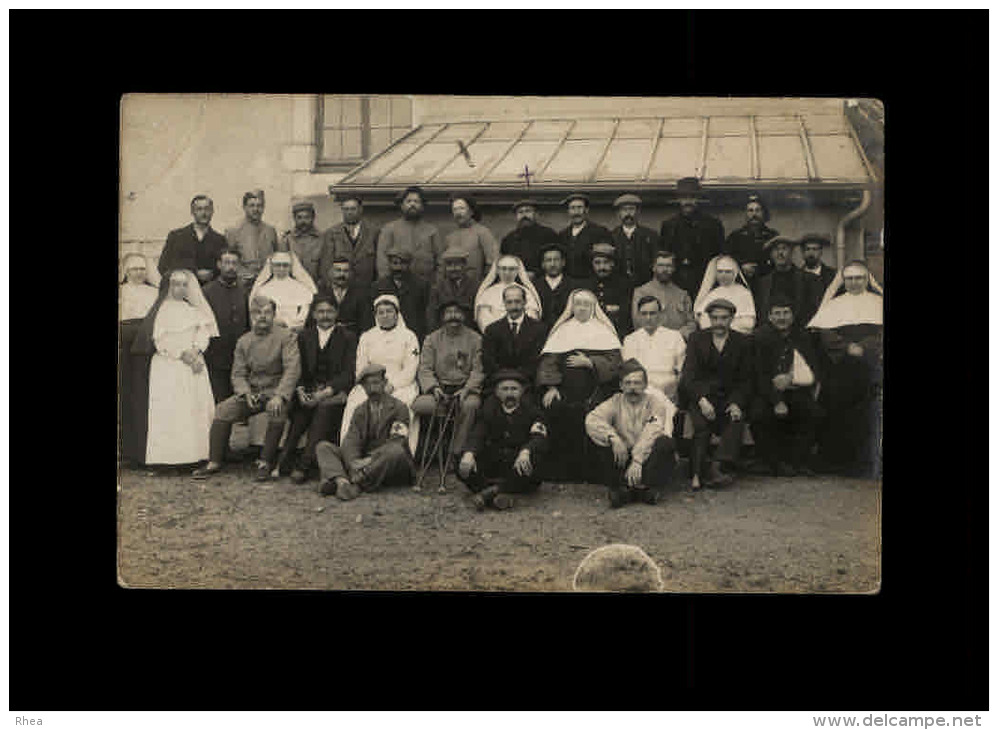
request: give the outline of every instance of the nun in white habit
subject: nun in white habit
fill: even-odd
[[[419,435],[419,419],[413,417],[411,405],[419,394],[419,386],[416,378],[420,352],[418,340],[414,332],[407,328],[400,311],[400,302],[394,294],[381,294],[375,298],[373,305],[376,324],[359,337],[356,356],[356,372],[358,376],[368,365],[379,364],[386,368],[387,383],[385,392],[404,403],[410,410],[409,440],[411,452],[415,454]],[[357,383],[349,393],[345,407],[340,433],[340,444],[344,443],[354,410],[368,398],[361,384]]]
[[[475,318],[480,332],[484,333],[487,326],[505,317],[506,313],[502,292],[513,283],[521,284],[526,293],[525,313],[536,321],[541,319],[542,310],[539,296],[521,260],[517,256],[505,255],[500,257],[494,262],[479,288],[475,298]]]
[[[297,332],[303,329],[314,295],[317,290],[315,283],[294,252],[276,252],[269,257],[257,278],[250,293],[249,301],[259,294],[270,298],[277,304],[275,322],[283,322],[288,328]]]
[[[694,313],[701,330],[710,329],[710,320],[705,308],[716,299],[726,299],[736,306],[736,310],[731,325],[732,329],[743,334],[750,334],[756,326],[756,313],[754,299],[745,277],[735,259],[725,254],[713,258],[708,264],[701,286],[694,305]]]

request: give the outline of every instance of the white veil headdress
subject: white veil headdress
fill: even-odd
[[[210,337],[219,337],[219,332],[215,316],[201,289],[200,284],[193,272],[186,269],[178,269],[170,272],[169,277],[179,273],[185,276],[187,283],[186,294],[183,300],[195,310],[197,324],[206,328]],[[153,323],[153,340],[166,333],[183,331],[190,326],[190,321],[183,312],[172,306],[175,301],[171,296],[167,287]]]
[[[135,258],[139,259],[143,262],[146,271],[145,278],[146,283],[158,289],[161,279],[160,275],[156,267],[150,265],[148,258],[144,254],[137,252],[132,252],[124,255],[121,260],[119,276],[119,284],[127,282],[127,271],[130,260]]]
[[[710,294],[717,284],[717,267],[719,260],[724,259],[730,260],[734,266],[736,274],[735,279],[735,284],[739,283],[745,288],[749,301],[753,304],[751,311],[741,312],[737,302],[733,302],[739,310],[736,314],[748,314],[755,315],[754,306],[754,299],[746,278],[736,260],[728,255],[722,254],[712,258],[708,264],[694,304],[694,314],[698,317],[703,312]]]
[[[289,276],[304,286],[313,295],[317,293],[317,288],[313,280],[296,255],[293,251],[280,251],[268,256],[251,289],[250,302],[261,287],[272,279],[271,262],[275,254],[289,255],[291,259],[291,268]]]
[[[844,286],[844,271],[860,264],[854,263],[847,265],[838,271],[826,289],[818,310],[807,326],[808,328],[829,329],[851,324],[883,324],[883,289],[865,265],[868,276],[867,290],[859,295],[851,295],[839,290]]]
[[[378,305],[385,302],[393,304],[398,314],[396,326],[390,330],[382,330],[385,331],[393,331],[397,329],[407,330],[408,328],[403,315],[401,311],[400,302],[396,295],[389,293],[378,294],[374,300],[372,306],[372,312],[376,313]],[[374,326],[369,331],[382,329],[375,320]]]
[[[599,305],[595,294],[585,289],[576,289],[571,292],[563,312],[554,324],[541,352],[559,354],[576,350],[620,350],[622,346],[612,322]],[[573,305],[578,297],[586,294],[592,306],[592,316],[586,323],[580,322],[574,317]]]
[[[476,312],[485,291],[498,282],[499,278],[498,269],[499,262],[505,259],[516,261],[517,271],[515,283],[519,284],[525,289],[528,306],[532,297],[539,313],[544,314],[541,310],[540,297],[533,285],[521,259],[516,256],[505,254],[496,258],[480,285],[475,297],[474,304]]]

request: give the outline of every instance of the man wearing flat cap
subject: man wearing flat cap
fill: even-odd
[[[322,235],[315,226],[315,207],[310,201],[299,201],[292,204],[292,213],[294,228],[285,232],[282,237],[280,245],[282,250],[293,252],[315,282],[319,282],[322,274],[320,263],[324,245]]]
[[[703,486],[723,486],[733,482],[732,471],[740,449],[744,424],[752,389],[753,357],[750,337],[732,330],[730,326],[736,310],[735,304],[719,297],[706,306],[711,328],[695,332],[690,336],[679,387],[689,405],[688,411],[694,428],[694,435],[690,459],[691,489],[698,490]],[[704,468],[711,433],[720,433],[721,442],[705,474]],[[723,467],[730,473],[723,473]]]
[[[535,286],[541,301],[542,321],[549,331],[564,310],[571,292],[583,284],[564,273],[567,262],[567,252],[560,242],[554,241],[543,245],[539,250],[542,274],[535,279]]]
[[[720,253],[724,244],[724,229],[720,221],[702,211],[699,205],[707,200],[702,196],[699,179],[694,176],[677,180],[676,200],[680,210],[678,215],[663,222],[660,232],[663,248],[675,253],[677,257],[676,283],[683,288],[695,299],[709,261]]]
[[[618,257],[614,245],[605,240],[593,245],[591,249],[591,277],[582,283],[581,287],[590,290],[596,295],[598,303],[615,327],[618,337],[622,339],[632,331],[631,303],[633,292],[631,281],[616,270]]]
[[[792,249],[799,242],[783,236],[777,236],[766,242],[764,249],[769,256],[772,263],[772,270],[761,276],[756,277],[753,288],[753,297],[756,307],[756,320],[760,325],[768,320],[770,304],[776,298],[787,299],[792,302],[796,322],[795,329],[802,327],[808,322],[817,310],[823,293],[820,278],[792,265]]]
[[[444,251],[441,257],[442,263],[442,270],[436,279],[435,285],[430,289],[426,315],[427,329],[432,332],[441,325],[440,315],[442,303],[449,301],[456,301],[468,312],[474,312],[474,301],[481,281],[468,268],[468,253],[463,248],[451,247]],[[475,327],[473,319],[468,324]]]
[[[457,225],[456,229],[447,234],[444,240],[444,250],[457,249],[465,251],[467,255],[467,266],[471,274],[481,279],[491,267],[499,253],[499,245],[490,229],[481,223],[482,215],[475,200],[470,195],[462,194],[452,196],[451,203],[452,214]]]
[[[410,257],[412,274],[418,279],[428,284],[432,283],[437,270],[438,258],[444,249],[443,240],[435,226],[423,220],[423,215],[426,203],[425,196],[421,188],[417,186],[409,186],[397,199],[402,217],[387,224],[381,229],[376,254],[378,277],[383,278],[391,273],[388,254],[394,251],[405,251]]]
[[[825,248],[830,247],[832,241],[826,236],[815,233],[807,233],[799,240],[802,247],[803,263],[802,267],[805,272],[817,275],[821,282],[821,295],[823,296],[829,285],[836,275],[838,269],[825,264],[822,259]]]
[[[328,441],[320,441],[315,448],[321,479],[319,492],[324,495],[334,494],[341,500],[353,500],[362,492],[374,491],[382,486],[398,486],[412,483],[415,467],[409,448],[408,439],[410,417],[408,407],[394,396],[385,393],[386,369],[383,365],[373,363],[364,367],[358,375],[358,380],[368,397],[354,411],[343,442],[339,447]]]
[[[567,207],[567,211],[570,222],[566,228],[559,232],[558,236],[568,255],[567,271],[572,278],[582,279],[592,275],[590,255],[592,245],[599,242],[608,242],[612,240],[610,232],[607,228],[589,220],[590,201],[588,196],[583,193],[572,193],[562,201]]]
[[[765,248],[766,242],[779,235],[778,231],[766,225],[770,218],[769,209],[759,195],[750,195],[745,208],[746,223],[728,236],[723,247],[723,252],[735,258],[750,285],[756,277],[766,274],[771,268],[768,254]]]
[[[363,220],[363,205],[359,195],[347,194],[340,201],[342,222],[334,225],[323,233],[323,252],[320,267],[321,272],[326,273],[333,259],[345,256],[349,261],[354,280],[358,285],[368,288],[376,281],[376,252],[380,236],[380,227]]]
[[[427,333],[426,313],[429,296],[430,284],[414,275],[412,271],[413,255],[405,248],[397,248],[388,253],[389,273],[378,280],[375,287],[375,296],[383,294],[392,294],[398,298],[400,306],[400,313],[404,319],[407,327],[415,333],[420,343]]]
[[[632,285],[640,285],[648,281],[651,276],[652,260],[655,252],[659,250],[661,243],[660,236],[653,229],[639,225],[637,219],[642,200],[636,195],[628,193],[618,197],[613,204],[621,223],[612,230],[612,241],[617,251],[617,271],[631,280]]]
[[[265,204],[264,191],[258,189],[245,192],[242,199],[244,219],[240,224],[225,231],[228,247],[239,249],[241,257],[240,276],[244,282],[251,286],[269,256],[280,249],[276,230],[270,225],[262,221]]]
[[[540,410],[529,401],[522,399],[527,380],[519,370],[501,369],[495,375],[495,393],[487,398],[465,447],[458,466],[458,477],[474,492],[473,501],[477,509],[482,510],[488,505],[498,509],[507,509],[513,506],[512,494],[533,492],[539,487],[542,477],[543,460],[548,451],[548,427]]]
[[[552,229],[537,222],[537,202],[531,199],[522,199],[512,204],[517,226],[503,238],[500,245],[501,255],[511,255],[520,258],[531,277],[535,279],[535,286],[542,269],[541,260],[541,248],[559,241],[558,234]]]

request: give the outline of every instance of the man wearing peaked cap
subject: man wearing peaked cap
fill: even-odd
[[[804,271],[818,276],[821,281],[821,289],[822,295],[836,275],[837,269],[822,262],[825,247],[830,247],[831,243],[830,238],[824,235],[815,233],[807,233],[799,240],[802,250]]]
[[[541,247],[558,241],[558,233],[537,221],[537,202],[531,199],[522,199],[513,204],[513,210],[516,221],[516,227],[504,236],[500,244],[500,254],[517,256],[522,261],[530,276],[536,280],[541,274]]]
[[[615,327],[618,337],[623,339],[632,329],[631,306],[633,287],[631,281],[616,269],[618,258],[616,248],[607,240],[595,243],[591,248],[591,276],[581,284],[582,288],[588,289],[594,293],[600,306]]]
[[[322,274],[320,265],[324,244],[322,235],[315,225],[315,207],[310,201],[297,201],[292,206],[292,213],[294,228],[285,232],[282,237],[280,249],[294,253],[312,278],[314,282],[319,282]]]
[[[709,261],[720,253],[724,243],[724,231],[722,223],[716,218],[705,213],[699,207],[700,202],[706,202],[702,195],[699,178],[689,177],[677,180],[676,197],[680,210],[678,215],[663,222],[660,232],[663,248],[676,254],[677,269],[675,279],[677,284],[683,288],[695,299]]]
[[[579,279],[588,277],[591,273],[590,262],[590,249],[593,244],[602,241],[612,241],[610,231],[601,225],[589,221],[590,200],[584,193],[572,193],[564,199],[563,204],[567,205],[567,211],[570,222],[568,226],[558,233],[558,237],[568,253],[567,271],[571,277]]]
[[[474,300],[481,280],[468,269],[468,252],[462,248],[451,246],[441,255],[442,269],[429,293],[426,316],[427,328],[430,333],[441,325],[440,315],[443,303],[456,300],[468,313],[474,312]],[[468,326],[475,327],[474,319],[470,318]]]
[[[621,223],[612,230],[612,241],[617,250],[617,270],[631,280],[632,285],[640,285],[650,280],[653,259],[661,244],[660,236],[652,229],[638,224],[638,215],[642,200],[636,195],[628,193],[618,197],[613,204]]]
[[[770,216],[769,210],[764,201],[757,195],[749,195],[745,209],[746,223],[728,236],[723,247],[723,252],[735,258],[751,286],[755,277],[766,274],[771,268],[768,255],[765,249],[765,242],[779,235],[778,231],[767,226]]]

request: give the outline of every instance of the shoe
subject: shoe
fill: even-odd
[[[507,510],[512,508],[514,504],[513,499],[509,494],[498,493],[494,498],[492,503],[496,510]]]
[[[627,503],[627,496],[623,490],[609,490],[609,500],[611,509],[617,509]]]
[[[334,495],[337,491],[337,485],[336,480],[331,478],[321,482],[318,488],[319,495],[327,496]]]
[[[291,481],[295,484],[301,484],[305,482],[307,477],[305,472],[300,469],[294,469],[291,473],[290,477]]]
[[[471,501],[476,510],[480,512],[484,511],[486,507],[486,503],[485,500],[480,493],[472,494]]]
[[[359,496],[361,492],[358,486],[340,477],[337,481],[336,495],[340,500],[347,501],[352,500]]]
[[[718,462],[711,462],[707,477],[704,481],[704,486],[715,487],[721,487],[729,485],[735,480],[731,475],[723,473],[720,468]]]
[[[268,482],[271,478],[271,467],[264,462],[260,462],[257,466],[255,481],[258,482]]]
[[[203,467],[195,469],[192,473],[192,478],[200,480],[206,479],[222,471],[222,467],[219,465],[214,465],[210,463]]]
[[[643,488],[634,490],[634,496],[641,502],[645,504],[654,505],[658,503],[658,495],[652,488]]]
[[[791,465],[781,461],[777,466],[776,473],[778,477],[793,477],[797,476],[797,470]]]

